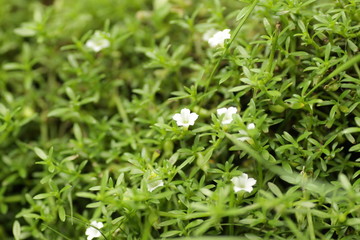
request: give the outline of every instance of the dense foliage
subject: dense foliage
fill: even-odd
[[[103,0],[72,1],[68,0],[0,0],[0,239],[86,239],[85,232],[91,221],[103,222],[100,239],[161,239],[171,237],[217,236],[216,239],[233,239],[229,236],[240,236],[244,239],[357,239],[360,232],[360,157],[360,68],[360,0],[255,0],[249,1],[227,0]],[[204,36],[210,29],[219,31],[230,29],[231,38],[213,48]],[[257,181],[253,189],[237,191],[234,179],[244,173]],[[182,126],[172,118],[184,108],[191,109],[194,125]],[[104,49],[94,51],[88,41],[94,36],[105,39]],[[231,123],[224,124],[224,115],[218,114],[218,109],[236,107],[237,114],[227,116]]]

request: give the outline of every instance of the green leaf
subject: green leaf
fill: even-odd
[[[181,234],[182,231],[174,230],[170,231],[168,231],[161,234],[160,237],[164,238],[167,237],[171,237],[176,236],[180,234]]]
[[[65,90],[67,95],[71,100],[75,100],[76,98],[76,96],[73,90],[71,89],[73,88],[68,87],[67,86]]]
[[[25,37],[31,37],[36,35],[36,31],[34,29],[26,28],[16,28],[15,30],[14,28],[14,33],[20,36]]]
[[[299,142],[305,139],[307,139],[311,134],[312,136],[312,132],[305,131],[305,132],[298,137],[296,141]]]
[[[346,222],[347,225],[354,226],[359,226],[360,224],[360,218],[348,218]]]
[[[270,104],[269,109],[274,112],[281,113],[285,111],[285,107],[277,104],[278,105],[271,105]]]
[[[328,61],[330,57],[331,49],[331,43],[330,42],[326,45],[325,52],[325,61]]]
[[[318,210],[316,209],[312,209],[311,211],[312,215],[322,218],[331,218],[332,216],[332,215],[323,211]]]
[[[56,193],[52,192],[48,193],[44,193],[38,194],[33,197],[33,199],[37,200],[44,199],[50,197],[52,197],[56,195]]]
[[[3,65],[3,69],[6,70],[21,70],[25,67],[22,64],[18,63],[7,63]]]
[[[360,132],[360,127],[352,127],[348,128],[342,131],[343,134],[348,134],[358,132]]]
[[[233,73],[234,72],[230,71],[226,73],[221,77],[221,78],[219,82],[219,84],[221,84],[228,80],[233,74]]]
[[[305,105],[303,103],[297,102],[295,102],[291,104],[290,107],[290,108],[295,109],[300,109],[304,107]]]
[[[268,182],[268,186],[271,191],[278,197],[282,197],[283,195],[280,189],[274,184],[270,182]]]
[[[66,113],[72,110],[68,108],[58,108],[56,109],[55,109],[49,112],[47,116],[50,117],[57,117],[62,116]]]
[[[296,143],[295,139],[287,132],[284,132],[283,134],[283,138],[289,142],[294,143]]]
[[[355,119],[354,119],[357,125],[360,127],[360,117],[355,117]]]
[[[359,50],[358,46],[353,42],[349,39],[347,39],[347,42],[350,49],[354,52],[358,52]]]
[[[48,159],[48,157],[46,153],[41,149],[37,147],[35,147],[34,150],[36,154],[40,159],[44,160]]]
[[[179,220],[177,219],[169,219],[171,220],[167,220],[160,223],[157,225],[160,227],[168,226],[176,224]]]
[[[281,95],[281,93],[279,91],[275,90],[271,90],[266,92],[272,97],[280,97]]]
[[[357,144],[353,146],[348,150],[351,152],[359,152],[360,150],[360,144]]]
[[[266,19],[268,18],[263,18],[263,23],[266,31],[269,36],[273,35],[272,34],[272,29],[270,24],[268,20]]]
[[[243,86],[239,86],[229,89],[230,92],[238,92],[248,88],[251,88],[251,86],[247,85],[241,85]]]
[[[73,130],[76,140],[81,141],[82,139],[82,134],[81,129],[79,125],[75,123],[73,127]]]
[[[201,219],[197,219],[195,220],[190,222],[185,228],[186,229],[190,229],[198,226],[204,222],[205,221]]]
[[[96,195],[92,193],[86,192],[78,192],[77,191],[76,196],[84,198],[95,199],[96,197]]]
[[[248,6],[244,7],[243,9],[241,9],[236,18],[236,21],[238,21],[242,19],[246,15],[249,10],[250,6]]]
[[[66,214],[65,210],[63,206],[59,206],[58,209],[58,213],[59,217],[62,222],[65,222],[66,218]]]
[[[340,174],[339,176],[339,180],[344,189],[349,190],[352,188],[351,184],[348,179],[344,174]]]
[[[95,203],[91,203],[86,206],[88,208],[98,208],[102,206],[104,204],[101,202],[93,202]]]
[[[13,229],[12,229],[15,240],[18,240],[22,238],[20,238],[21,236],[21,228],[20,224],[16,219],[13,224]]]

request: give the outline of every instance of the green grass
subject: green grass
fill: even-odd
[[[73,1],[67,0],[0,0],[0,239],[86,239],[85,231],[93,220],[104,223],[99,239],[245,239],[249,240],[266,239],[357,239],[360,232],[360,157],[360,68],[360,0],[319,1],[271,0],[240,1],[230,0],[191,1],[187,0],[104,0]],[[213,29],[220,31],[230,28],[231,38],[213,49],[203,37],[206,32]],[[253,190],[236,192],[231,179],[245,173],[256,180]],[[193,126],[178,126],[173,116],[185,108],[198,115]],[[108,46],[95,53],[88,45],[97,30]],[[226,117],[217,113],[218,108],[237,108],[230,124],[222,124]]]

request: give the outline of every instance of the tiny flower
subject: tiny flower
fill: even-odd
[[[92,240],[94,238],[100,237],[101,235],[100,231],[97,229],[101,229],[103,227],[103,223],[102,222],[92,221],[90,225],[91,226],[87,228],[85,233],[87,236],[87,240]]]
[[[217,113],[219,117],[223,116],[222,120],[222,124],[226,125],[231,123],[233,119],[233,113],[234,115],[237,111],[238,110],[234,107],[231,107],[227,108],[223,108],[217,109]]]
[[[248,131],[243,130],[239,130],[239,132],[241,135],[245,135],[237,139],[240,141],[247,141],[251,139],[249,136],[250,135],[246,132]],[[254,127],[256,127],[254,123],[251,123],[247,125],[247,130],[251,130],[256,128]]]
[[[96,52],[98,52],[101,50],[110,46],[109,35],[108,33],[99,31],[96,31],[92,37],[86,42],[85,46],[91,49]]]
[[[187,127],[194,124],[198,117],[198,114],[194,113],[191,113],[189,109],[185,108],[181,110],[180,114],[178,113],[174,115],[172,119],[175,120],[178,126],[182,126]]]
[[[203,34],[202,39],[205,41],[209,41],[209,39],[218,31],[214,29],[211,29],[207,31]]]
[[[208,39],[208,42],[211,47],[215,47],[219,45],[222,46],[224,45],[224,41],[231,38],[230,31],[230,29],[224,29],[226,30],[216,32],[213,36]]]
[[[254,178],[248,178],[248,175],[244,173],[243,174],[237,177],[233,177],[231,180],[234,185],[234,191],[237,192],[241,191],[245,191],[250,193],[253,189],[253,187],[251,186],[255,185],[256,181]]]

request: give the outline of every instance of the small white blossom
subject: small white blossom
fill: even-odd
[[[108,38],[111,36],[108,33],[99,31],[96,31],[92,37],[86,42],[85,46],[91,49],[96,52],[98,52],[101,50],[110,46],[110,42]]]
[[[87,236],[87,240],[92,240],[94,238],[100,237],[101,235],[100,231],[97,229],[101,229],[103,227],[103,223],[102,222],[92,221],[90,225],[91,226],[87,228],[85,233]]]
[[[249,136],[248,132],[244,130],[239,130],[239,133],[244,136],[241,137],[237,139],[240,141],[247,141],[251,139]],[[256,128],[254,127],[256,127],[254,123],[251,123],[247,125],[247,130],[251,130]]]
[[[182,126],[187,127],[194,124],[198,117],[198,114],[194,113],[191,113],[189,109],[185,108],[181,110],[180,114],[178,113],[174,115],[172,119],[175,120],[178,126]]]
[[[208,39],[208,42],[211,47],[215,47],[219,45],[222,46],[224,45],[224,41],[231,38],[230,31],[230,29],[224,29],[226,30],[216,32],[213,36]]]
[[[152,181],[147,184],[148,191],[151,192],[155,190],[155,189],[159,187],[164,186],[164,182],[161,180],[155,180],[157,181]]]
[[[248,178],[248,175],[244,173],[243,174],[237,177],[233,177],[231,180],[234,185],[234,191],[237,192],[241,191],[245,191],[250,193],[253,189],[253,187],[252,186],[256,184],[256,180],[253,178]]]
[[[226,125],[231,123],[233,119],[233,114],[235,114],[237,113],[237,109],[234,107],[231,107],[227,108],[223,108],[217,109],[217,113],[219,117],[223,116],[222,120],[222,124]]]
[[[207,31],[203,34],[202,39],[205,41],[209,41],[209,39],[218,31],[214,29],[211,29]]]

